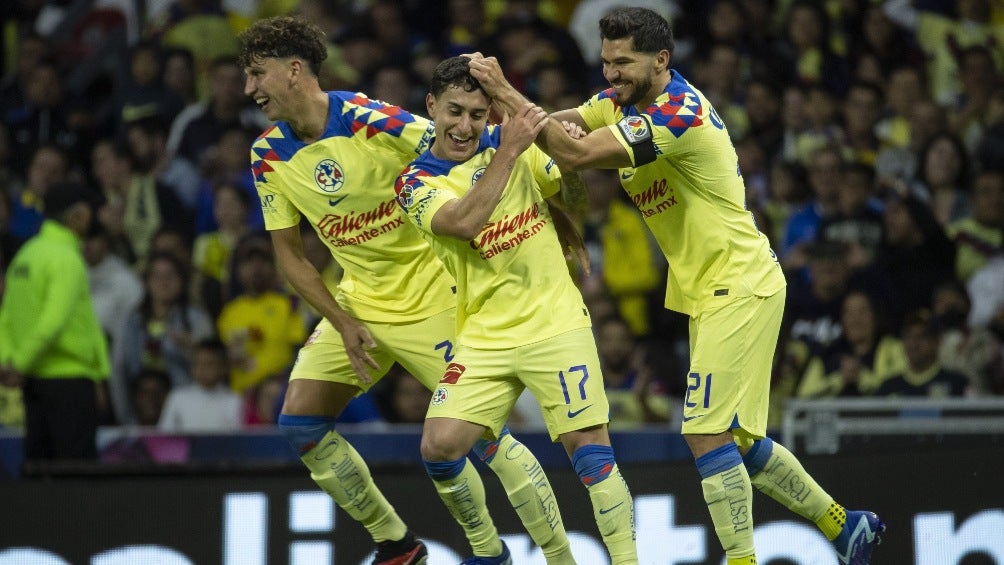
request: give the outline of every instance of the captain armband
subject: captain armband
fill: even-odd
[[[650,123],[643,116],[626,116],[617,123],[617,127],[623,137],[631,147],[634,154],[634,166],[638,167],[655,161],[657,155]]]

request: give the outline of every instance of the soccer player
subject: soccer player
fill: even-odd
[[[481,521],[486,517],[484,490],[470,487],[465,454],[486,431],[498,438],[519,394],[527,387],[538,400],[552,440],[561,441],[590,497],[599,529],[614,564],[637,563],[632,497],[614,459],[607,428],[609,410],[588,311],[568,272],[546,199],[561,193],[575,194],[584,189],[580,184],[563,188],[558,166],[531,142],[547,120],[545,111],[529,103],[514,109],[502,126],[487,126],[491,100],[470,75],[467,57],[454,57],[441,62],[434,71],[426,104],[436,128],[431,148],[413,162],[397,181],[398,201],[458,283],[457,350],[433,394],[424,429],[421,449],[426,468],[447,508],[459,520]],[[483,564],[510,563],[507,548],[493,558],[478,561]]]
[[[885,527],[872,512],[846,511],[812,479],[789,450],[765,437],[771,365],[782,316],[786,282],[766,237],[759,232],[745,206],[745,191],[735,152],[723,123],[706,98],[670,66],[674,44],[668,21],[646,8],[618,8],[600,20],[603,72],[611,86],[575,109],[558,111],[536,140],[565,171],[586,168],[619,168],[621,184],[641,211],[670,265],[665,307],[690,315],[690,367],[682,430],[696,460],[705,499],[729,564],[755,564],[751,504],[753,486],[815,523],[834,544],[841,563],[866,564]],[[496,60],[475,56],[470,70],[506,112],[521,107],[525,99],[506,81]]]
[[[267,229],[271,234],[279,267],[291,284],[323,317],[301,350],[294,366],[278,424],[312,474],[312,478],[346,513],[366,527],[377,544],[376,564],[405,565],[425,562],[428,550],[409,530],[375,485],[366,464],[335,427],[335,419],[351,399],[381,378],[396,360],[431,390],[454,354],[455,308],[454,281],[396,204],[393,184],[399,172],[429,144],[433,130],[427,120],[358,93],[322,91],[316,77],[326,53],[324,35],[316,26],[292,17],[261,19],[242,34],[241,63],[247,75],[245,90],[276,124],[259,136],[251,151],[252,167]],[[475,451],[499,477],[522,522],[551,563],[572,562],[569,543],[550,487],[535,456],[505,431],[492,440],[478,441]],[[333,297],[304,253],[298,227],[304,216],[345,271],[337,297]],[[478,553],[501,552],[502,540],[487,513],[479,524],[461,523]],[[473,488],[484,489],[477,472],[465,460],[463,470]]]

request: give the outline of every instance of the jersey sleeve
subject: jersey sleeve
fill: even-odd
[[[398,179],[395,185],[398,203],[402,208],[412,223],[422,231],[431,234],[432,230],[431,223],[433,217],[446,202],[457,198],[453,192],[438,185],[437,178],[426,171],[413,166],[407,169]]]
[[[549,198],[560,192],[561,180],[561,175],[560,170],[552,158],[542,151],[535,145],[531,145],[525,153],[530,162],[531,170],[544,198]]]
[[[275,230],[297,226],[300,220],[300,213],[290,200],[284,195],[282,176],[276,173],[270,163],[269,157],[271,150],[265,138],[267,132],[253,144],[251,154],[252,170],[266,229]]]
[[[609,91],[602,91],[589,99],[577,108],[577,110],[589,131],[594,131],[613,123],[615,119],[615,105],[610,97],[611,95]]]

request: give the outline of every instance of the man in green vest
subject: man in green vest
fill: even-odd
[[[110,373],[106,339],[93,309],[81,247],[82,237],[88,230],[94,214],[86,187],[70,184],[56,184],[49,188],[44,201],[45,220],[38,235],[26,242],[13,259],[6,274],[6,288],[0,308],[0,382],[8,386],[22,386],[25,409],[25,459],[84,459],[96,457],[96,431],[98,420],[98,389]]]

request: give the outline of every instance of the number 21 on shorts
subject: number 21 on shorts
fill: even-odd
[[[688,377],[688,384],[685,402],[686,408],[693,408],[698,407],[698,400],[702,395],[703,397],[700,402],[701,407],[705,409],[709,408],[711,391],[712,377],[710,373],[702,377],[701,373],[691,372]],[[703,395],[699,392],[702,388],[703,383]],[[692,401],[692,393],[695,395]]]

